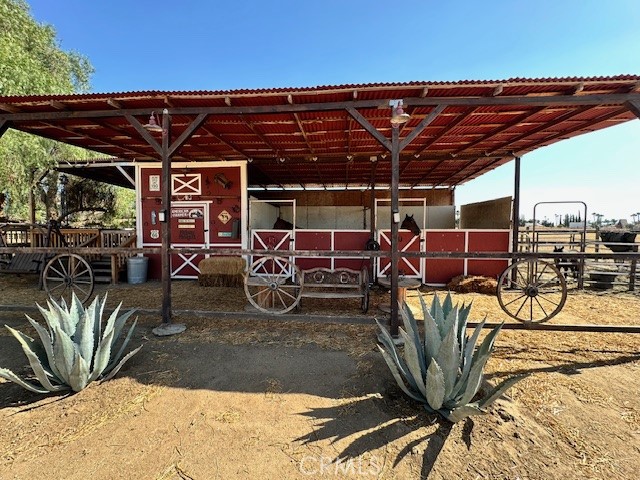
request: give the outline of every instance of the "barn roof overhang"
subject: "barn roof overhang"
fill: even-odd
[[[370,184],[389,185],[391,180],[391,100],[401,100],[411,119],[400,128],[400,188],[456,187],[526,153],[561,140],[622,123],[640,116],[640,75],[625,75],[609,77],[586,77],[447,82],[415,82],[228,91],[159,92],[155,91],[69,95],[0,96],[0,135],[9,127],[118,158],[85,163],[83,176],[128,186],[134,163],[161,160],[150,133],[140,131],[152,112],[161,113],[165,108],[171,116],[174,161],[214,161],[247,160],[251,188],[361,188]],[[78,167],[61,163],[60,168],[71,172]]]

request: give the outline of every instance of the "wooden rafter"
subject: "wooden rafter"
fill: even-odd
[[[411,188],[415,188],[416,186],[420,184],[434,171],[443,163],[448,159],[443,159],[441,160],[440,160],[426,172],[415,182],[411,185]]]
[[[442,105],[438,105],[414,128],[412,132],[400,142],[400,150],[402,150],[414,140],[419,134],[423,132],[425,128],[435,120],[443,111],[446,107]],[[413,161],[415,159],[409,159],[401,170],[399,175],[401,176]]]
[[[352,107],[347,107],[346,109],[349,114],[368,132],[382,145],[388,150],[391,151],[391,142],[374,127],[362,114]]]
[[[510,122],[495,129],[473,142],[459,149],[455,152],[456,156],[463,152],[467,151],[491,138],[492,137],[504,132],[533,117],[543,111],[547,107],[538,107],[531,111],[520,115]]]
[[[640,119],[640,100],[630,100],[624,104],[627,109],[634,113],[634,115]]]
[[[512,145],[530,136],[541,132],[549,128],[549,124],[545,123],[539,127],[527,132],[517,136],[516,138],[505,141],[503,141],[501,145],[493,148],[493,150],[487,153],[492,154],[499,151],[503,148],[508,145]],[[567,112],[562,115],[554,120],[553,123],[556,124],[569,120],[574,117],[582,114],[588,110],[594,107],[588,106],[583,106],[577,109]]]
[[[445,184],[452,179],[458,175],[462,172],[481,160],[481,158],[477,158],[477,159],[469,162],[461,168],[442,180],[437,183],[432,186],[435,187]],[[497,161],[500,159],[496,160]]]
[[[239,114],[247,126],[257,137],[261,139],[261,141],[273,151],[276,157],[280,157],[280,150],[273,146],[273,145],[262,133],[258,131],[253,123],[246,120],[245,116],[243,114]]]
[[[573,128],[568,129],[553,135],[550,137],[544,139],[544,144],[566,136],[577,131],[583,130],[588,128],[594,125],[604,122],[621,114],[626,112],[626,108],[621,108],[621,109],[608,113],[602,115],[594,119],[585,122]],[[515,150],[518,154],[524,153],[533,146],[530,146],[523,149],[519,149]]]
[[[407,97],[407,103],[413,106],[433,106],[437,105],[474,107],[481,106],[498,106],[502,105],[519,106],[549,106],[556,105],[560,106],[581,105],[623,105],[626,101],[638,101],[638,93],[629,93],[583,95],[529,96],[463,97]],[[378,100],[357,100],[344,102],[321,102],[317,103],[250,106],[204,107],[179,107],[170,109],[170,115],[196,115],[202,113],[213,115],[237,115],[324,111],[335,111],[347,109],[388,107],[385,103]],[[81,118],[85,119],[101,117],[149,115],[151,108],[144,108],[113,110],[63,111],[0,113],[0,118],[17,122],[22,121],[55,120],[70,118]],[[2,104],[0,108],[7,110],[7,104]]]
[[[413,154],[419,156],[429,148],[451,132],[455,128],[459,125],[471,114],[477,109],[474,108],[469,108],[459,114],[458,118],[449,124],[445,126],[441,132],[435,137],[429,141]]]
[[[473,177],[483,170],[490,168],[504,159],[504,157],[499,157],[494,160],[487,165],[484,165],[474,171],[468,175],[464,176],[463,178],[449,186],[453,187],[456,186],[465,181]],[[472,164],[466,166],[460,170],[454,175],[452,177],[458,174],[467,168]],[[481,159],[479,159],[471,163],[475,163]]]

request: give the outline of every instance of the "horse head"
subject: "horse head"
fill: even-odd
[[[417,224],[413,217],[413,215],[409,216],[407,213],[400,227],[401,229],[405,229],[409,230],[416,236],[420,235],[421,231],[421,230]]]
[[[273,229],[280,230],[292,230],[293,228],[294,227],[292,223],[285,220],[280,217],[278,217],[275,222],[273,228]]]

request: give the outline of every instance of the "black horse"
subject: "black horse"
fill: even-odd
[[[414,219],[413,215],[409,216],[408,213],[401,224],[400,228],[403,229],[410,230],[415,236],[419,236],[421,232],[421,230]]]
[[[280,230],[291,230],[295,227],[294,226],[291,222],[285,220],[280,217],[278,217],[273,226],[273,229]]]
[[[565,279],[569,273],[573,278],[577,278],[577,273],[579,269],[579,260],[575,258],[555,258],[554,261],[555,265],[561,272],[564,275]],[[564,246],[554,246],[553,253],[564,252]]]

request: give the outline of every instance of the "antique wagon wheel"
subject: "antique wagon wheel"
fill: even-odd
[[[84,258],[76,254],[59,254],[51,259],[46,265],[43,270],[43,283],[45,290],[49,296],[58,301],[63,298],[70,305],[73,291],[83,304],[90,296],[93,291],[94,285],[94,277],[92,268]]]
[[[367,268],[363,268],[361,272],[361,290],[363,295],[361,303],[361,309],[363,313],[367,313],[369,306],[369,273]]]
[[[298,267],[283,257],[268,255],[253,262],[245,276],[244,287],[247,298],[256,309],[265,313],[276,314],[283,314],[295,308],[300,301],[303,287],[303,281]]]
[[[553,264],[535,259],[526,259],[515,262],[502,273],[498,281],[497,295],[500,306],[511,317],[525,323],[541,323],[549,320],[562,310],[567,296],[567,288],[564,276]]]

